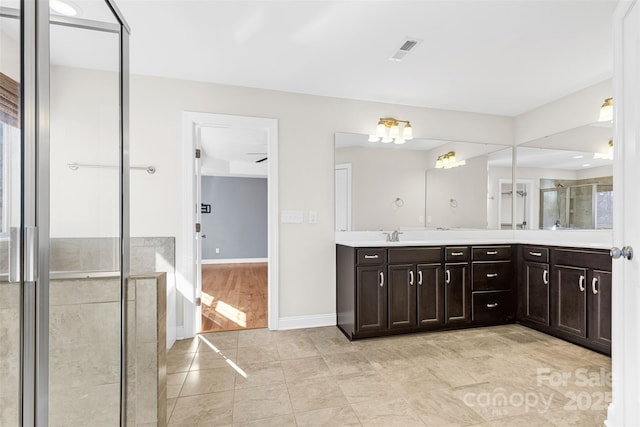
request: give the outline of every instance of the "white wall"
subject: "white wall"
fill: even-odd
[[[119,235],[119,178],[117,166],[119,162],[119,77],[117,73],[52,66],[50,81],[50,162],[51,174],[50,223],[51,237],[113,237]],[[115,168],[80,168],[74,172],[67,165],[74,162],[81,164],[95,164],[113,166]],[[136,171],[132,173],[132,183],[142,171]]]
[[[599,116],[600,107],[606,98],[613,96],[613,89],[612,80],[609,79],[523,114],[515,118],[514,127],[514,141],[516,146],[526,142],[596,122]]]
[[[350,163],[352,167],[352,231],[379,230],[391,230],[403,227],[423,227],[425,211],[425,172],[428,167],[426,152],[414,150],[359,147],[336,148],[335,155],[336,164]],[[400,207],[394,203],[397,198],[402,199],[403,203]]]

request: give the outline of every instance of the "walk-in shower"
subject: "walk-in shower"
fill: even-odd
[[[22,1],[0,0],[0,339],[0,426],[73,426],[124,425],[127,409],[127,285],[129,270],[128,181],[128,26],[112,0],[68,2],[65,14],[55,11],[46,0]],[[71,171],[67,165],[72,162],[106,165],[110,168]]]

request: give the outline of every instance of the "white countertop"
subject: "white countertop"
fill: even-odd
[[[384,234],[379,231],[336,232],[336,244],[353,247],[398,247],[472,245],[521,244],[526,244],[604,249],[609,249],[613,246],[612,234],[611,230],[490,230],[464,230],[460,229],[442,230],[413,230],[403,230],[399,242],[387,242]]]

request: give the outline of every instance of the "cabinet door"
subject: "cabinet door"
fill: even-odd
[[[594,270],[591,275],[587,291],[590,295],[591,301],[591,306],[590,310],[591,316],[589,330],[589,339],[608,348],[611,346],[611,272],[605,271]]]
[[[549,326],[550,322],[549,315],[549,265],[545,263],[527,262],[525,261],[524,265],[525,269],[524,274],[524,287],[523,291],[524,297],[524,319]]]
[[[382,330],[386,328],[386,310],[387,312],[386,281],[385,272],[383,266],[378,265],[376,266],[363,266],[357,267],[356,290],[356,296],[357,328],[358,332],[377,331]]]
[[[442,268],[440,264],[435,264],[431,265],[417,265],[417,313],[419,326],[438,326],[444,324],[444,297],[442,292],[443,280]]]
[[[416,325],[416,296],[417,276],[414,265],[408,264],[406,265],[390,265],[388,268],[389,276],[388,291],[389,299],[388,303],[389,317],[389,329],[403,328]]]
[[[553,317],[552,315],[553,326],[559,331],[578,337],[583,338],[587,338],[587,294],[586,290],[587,286],[587,269],[578,267],[556,265],[553,268],[553,281],[554,297],[552,298],[553,304]]]
[[[469,266],[466,262],[465,264],[445,264],[445,298],[446,304],[445,309],[446,323],[449,324],[465,323],[469,321],[469,296],[470,292],[469,273]]]

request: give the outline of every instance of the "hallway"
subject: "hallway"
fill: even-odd
[[[267,302],[268,280],[268,263],[244,263],[242,264],[210,264],[202,265],[202,332],[221,331],[244,329],[266,328],[268,323],[268,307]]]

